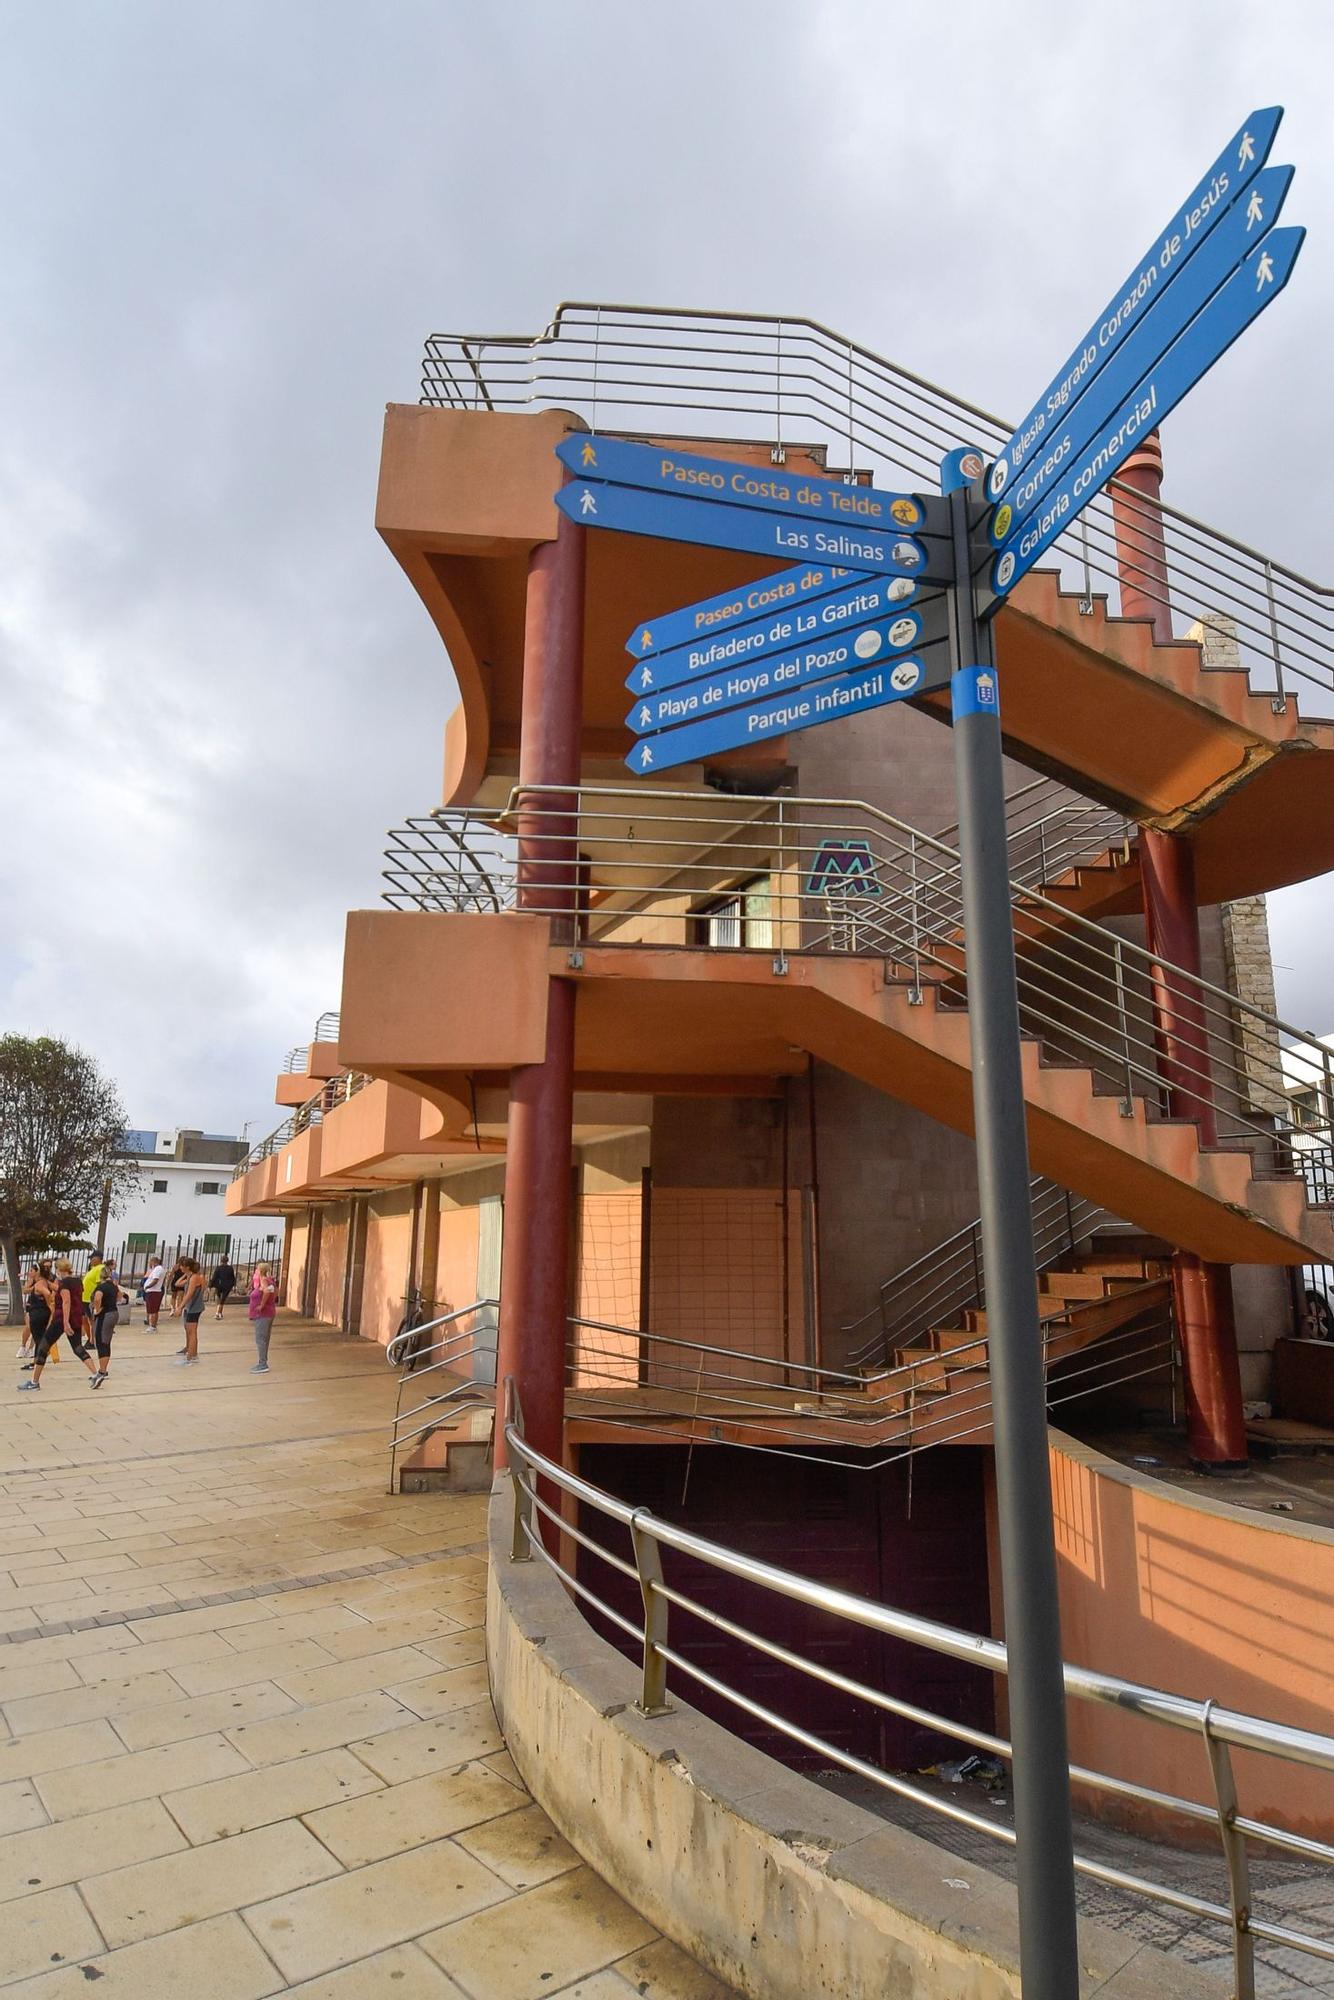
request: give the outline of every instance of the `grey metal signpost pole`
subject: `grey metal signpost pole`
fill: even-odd
[[[1075,2000],[1079,1987],[1072,1832],[1056,1567],[1046,1435],[1045,1388],[1028,1189],[1029,1174],[1015,960],[1007,860],[1000,719],[989,628],[978,628],[970,570],[969,492],[961,486],[950,496],[953,549],[954,737],[974,1103],[1006,1638],[1016,1834],[1022,1990],[1026,2000]]]

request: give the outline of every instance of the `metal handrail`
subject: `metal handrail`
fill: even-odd
[[[307,1129],[322,1124],[326,1115],[348,1101],[376,1079],[362,1071],[345,1071],[325,1081],[312,1095],[290,1113],[274,1131],[249,1151],[233,1170],[232,1181],[237,1182],[254,1166],[280,1150]]]
[[[1077,794],[1060,780],[1039,777],[1009,793],[1005,801],[1008,871],[1012,882],[1047,886],[1079,866],[1107,865],[1113,853],[1126,862],[1141,829],[1124,815]],[[958,821],[938,831],[936,838],[953,846],[958,832]]]
[[[414,873],[404,860],[413,850],[405,832],[395,836],[388,900],[428,908],[452,907],[431,885],[436,825],[462,820],[494,839],[523,817],[525,846],[540,873],[540,908],[573,920],[584,946],[700,945],[711,941],[709,911],[759,881],[765,911],[730,920],[714,947],[760,949],[782,963],[788,953],[858,953],[882,959],[892,980],[906,980],[914,1000],[930,985],[943,1005],[966,1005],[967,974],[959,857],[947,844],[862,801],[780,796],[742,814],[707,794],[650,787],[516,787],[504,809],[441,814],[420,823]],[[1139,1097],[1155,1110],[1167,1104],[1160,1054],[1164,1012],[1176,1034],[1177,1093],[1188,1095],[1199,1117],[1216,1101],[1221,1139],[1252,1150],[1255,1177],[1304,1177],[1316,1203],[1334,1200],[1334,1160],[1329,1109],[1334,1103],[1334,1056],[1324,1042],[1206,980],[1156,959],[1151,952],[1020,880],[1012,883],[1022,1027],[1059,1057],[1091,1072],[1095,1088],[1118,1096],[1128,1117]],[[808,874],[829,840],[862,842],[871,852],[871,873],[857,893],[831,898],[810,888]],[[1298,1129],[1289,1093],[1305,1079],[1317,1084],[1317,1119],[1300,1124],[1302,1163],[1292,1157]]]
[[[703,1442],[725,1440],[738,1448],[798,1455],[810,1461],[870,1472],[941,1444],[980,1439],[991,1424],[990,1340],[981,1330],[964,1346],[871,1370],[814,1368],[784,1359],[572,1316],[566,1355],[567,1413],[577,1418],[632,1426],[637,1434],[681,1442],[684,1434]],[[1156,1280],[1117,1295],[1133,1305],[1124,1324],[1092,1336],[1085,1347],[1070,1346],[1084,1314],[1109,1303],[1109,1298],[1075,1301],[1040,1318],[1042,1357],[1049,1409],[1165,1371],[1175,1420],[1177,1352],[1174,1315]],[[885,1452],[874,1458],[829,1458],[816,1447],[821,1443],[840,1451]],[[586,1340],[588,1331],[612,1337],[600,1344]],[[949,1381],[951,1363],[965,1380]]]
[[[473,1402],[482,1407],[494,1400],[494,1385],[466,1380],[404,1412],[401,1400],[407,1381],[448,1370],[480,1351],[475,1325],[459,1326],[459,1322],[496,1309],[497,1300],[485,1297],[462,1307],[452,1309],[425,1323],[401,1328],[386,1345],[385,1356],[388,1366],[400,1368],[391,1433],[388,1492],[394,1494],[398,1449],[439,1427],[441,1419],[438,1415],[411,1430],[403,1429],[409,1420],[431,1410],[441,1410],[452,1402],[457,1409]],[[418,1344],[422,1336],[445,1326],[456,1326],[458,1331],[423,1348]],[[423,1366],[416,1365],[432,1353],[442,1357]],[[485,1349],[494,1362],[494,1350]]]
[[[917,1257],[881,1285],[876,1306],[843,1328],[844,1335],[854,1335],[874,1320],[879,1322],[879,1333],[850,1352],[853,1363],[867,1361],[877,1351],[884,1355],[922,1336],[934,1326],[956,1326],[963,1311],[983,1307],[987,1293],[980,1219],[974,1219]],[[1073,1194],[1040,1174],[1029,1181],[1029,1202],[1035,1263],[1039,1272],[1053,1264],[1058,1256],[1070,1253],[1101,1224],[1117,1220],[1099,1204]]]
[[[542,1559],[571,1594],[631,1640],[642,1655],[640,1711],[647,1719],[667,1714],[669,1667],[825,1760],[933,1813],[1012,1846],[1014,1831],[847,1752],[702,1668],[671,1645],[671,1612],[685,1612],[788,1668],[897,1715],[1011,1758],[1008,1740],[978,1732],[798,1654],[690,1596],[664,1573],[662,1553],[669,1550],[739,1582],[896,1641],[1001,1674],[1009,1673],[1005,1642],[886,1606],[722,1546],[611,1495],[536,1451],[525,1439],[512,1383],[507,1379],[504,1436],[510,1460],[513,1510],[511,1560]],[[1196,1737],[1204,1747],[1213,1783],[1214,1807],[1080,1766],[1070,1766],[1071,1780],[1217,1826],[1228,1884],[1225,1904],[1076,1853],[1076,1870],[1089,1878],[1220,1924],[1231,1930],[1237,2000],[1255,1995],[1255,1939],[1334,1963],[1334,1942],[1257,1917],[1250,1904],[1246,1846],[1252,1839],[1327,1865],[1334,1864],[1334,1846],[1239,1813],[1231,1750],[1254,1751],[1334,1773],[1334,1737],[1066,1663],[1066,1695]],[[637,1622],[607,1604],[571,1564],[572,1545],[582,1546],[639,1585],[643,1610]],[[576,1506],[614,1523],[629,1534],[630,1561],[594,1538],[586,1521],[567,1520],[568,1507],[554,1508],[538,1488],[539,1477]],[[553,1524],[552,1547],[540,1532],[539,1516]]]
[[[566,300],[537,336],[432,334],[425,343],[421,401],[462,410],[557,407],[635,435],[710,437],[766,443],[777,463],[792,449],[812,449],[820,462],[869,471],[881,484],[934,487],[944,453],[966,444],[993,455],[1010,433],[1012,425],[809,318]],[[1091,611],[1095,579],[1119,595],[1124,549],[1118,539],[1114,507],[1134,535],[1136,521],[1161,525],[1166,547],[1166,580],[1147,573],[1133,579],[1138,594],[1205,626],[1222,616],[1235,622],[1240,662],[1281,711],[1292,679],[1321,696],[1316,711],[1329,714],[1334,690],[1334,592],[1228,535],[1114,481],[1057,543],[1052,554]]]

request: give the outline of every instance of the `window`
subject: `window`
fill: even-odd
[[[202,1253],[205,1257],[214,1255],[223,1256],[229,1254],[231,1237],[227,1234],[206,1234],[202,1241]]]
[[[1309,1129],[1319,1126],[1321,1122],[1320,1092],[1318,1087],[1313,1086],[1308,1088],[1291,1089],[1289,1094],[1294,1126],[1298,1129]]]
[[[770,877],[755,878],[699,908],[692,921],[693,943],[714,948],[772,949],[774,936]]]
[[[126,1252],[131,1255],[146,1251],[153,1251],[156,1246],[156,1235],[152,1232],[129,1232],[126,1238]]]
[[[222,1194],[224,1190],[223,1183],[215,1181],[200,1181],[195,1183],[195,1192],[197,1196],[214,1196]]]
[[[155,1179],[152,1184],[152,1191],[157,1194],[168,1192],[168,1182],[164,1179]]]

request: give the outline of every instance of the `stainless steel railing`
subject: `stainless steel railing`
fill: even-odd
[[[989,1336],[981,1330],[960,1345],[875,1368],[814,1366],[781,1356],[719,1346],[582,1318],[570,1319],[566,1366],[566,1420],[605,1421],[646,1440],[712,1442],[870,1471],[941,1445],[985,1441],[992,1419]],[[1118,1298],[1071,1302],[1042,1316],[1040,1330],[1048,1410],[1152,1377],[1158,1378],[1175,1421],[1178,1358],[1174,1317],[1162,1283],[1147,1282]],[[1125,1319],[1104,1331],[1090,1324],[1098,1308],[1121,1304]],[[871,1455],[848,1459],[848,1450]]]
[[[468,1409],[493,1407],[495,1395],[495,1344],[479,1338],[479,1332],[494,1330],[486,1323],[498,1303],[493,1299],[480,1299],[422,1324],[401,1329],[386,1346],[386,1361],[400,1369],[390,1443],[388,1493],[395,1493],[398,1454],[405,1445],[421,1441]],[[443,1376],[445,1385],[430,1389],[420,1402],[405,1411],[402,1406],[404,1389],[410,1381],[415,1389],[429,1378],[434,1382]],[[423,1345],[423,1336],[438,1332],[440,1337]]]
[[[253,1167],[277,1152],[310,1127],[322,1124],[324,1117],[357,1094],[375,1079],[363,1072],[345,1071],[324,1083],[269,1134],[252,1148],[233,1170],[232,1181],[240,1180]]]
[[[782,797],[739,804],[711,793],[587,786],[517,788],[504,810],[438,814],[395,833],[388,857],[389,901],[431,910],[457,907],[439,887],[438,852],[512,836],[521,816],[527,853],[539,879],[537,907],[562,918],[584,948],[683,946],[761,951],[781,966],[791,953],[875,956],[915,1002],[931,987],[943,1007],[967,1005],[967,974],[959,859],[954,848],[861,801]],[[1024,881],[1011,883],[1022,1027],[1042,1042],[1047,1060],[1089,1070],[1095,1093],[1116,1096],[1128,1117],[1142,1099],[1150,1112],[1216,1118],[1219,1141],[1251,1150],[1256,1178],[1303,1178],[1316,1204],[1334,1200],[1334,1051],[1312,1036],[1152,954]],[[821,891],[820,866],[831,845],[863,851],[863,872],[833,896]],[[1169,1107],[1162,1057],[1164,1039],[1172,1043],[1177,1102]],[[1300,1091],[1317,1108],[1299,1122],[1293,1102]]]
[[[505,1382],[505,1436],[512,1472],[511,1561],[544,1561],[581,1608],[631,1644],[641,1662],[639,1711],[648,1719],[671,1713],[669,1691],[697,1687],[828,1764],[998,1843],[1014,1845],[1014,1830],[844,1749],[709,1670],[674,1643],[675,1621],[683,1615],[810,1680],[1007,1761],[1013,1753],[1008,1739],[960,1723],[826,1666],[808,1650],[801,1654],[701,1601],[681,1584],[679,1558],[757,1590],[891,1640],[1005,1675],[1009,1669],[1005,1643],[879,1604],[714,1543],[615,1497],[538,1453],[526,1441],[512,1381]],[[1237,2000],[1254,2000],[1257,1943],[1334,1964],[1334,1937],[1262,1919],[1254,1908],[1249,1874],[1252,1843],[1323,1866],[1334,1864],[1334,1846],[1242,1811],[1232,1754],[1237,1748],[1334,1774],[1334,1737],[1068,1664],[1064,1670],[1067,1698],[1135,1716],[1150,1726],[1193,1735],[1204,1752],[1214,1797],[1209,1804],[1079,1765],[1069,1767],[1072,1781],[1106,1795],[1141,1803],[1218,1834],[1227,1886],[1223,1900],[1077,1853],[1076,1870],[1086,1878],[1217,1926],[1230,1936]],[[594,1563],[635,1583],[643,1611],[635,1618],[607,1602],[589,1578]],[[539,1477],[558,1497],[554,1506],[539,1487]]]
[[[1140,828],[1113,810],[1083,798],[1058,780],[1038,778],[1009,793],[1005,799],[1006,837],[1011,881],[1043,888],[1077,867],[1110,866],[1112,860],[1128,861]],[[957,844],[958,822],[939,830],[937,838],[949,845]]]
[[[854,1342],[849,1357],[854,1366],[875,1358],[887,1361],[894,1350],[926,1336],[932,1328],[958,1326],[965,1311],[984,1307],[987,1289],[980,1219],[968,1223],[898,1271],[881,1285],[876,1305],[842,1330]],[[1042,1176],[1034,1176],[1029,1186],[1033,1247],[1036,1267],[1040,1272],[1085,1241],[1100,1224],[1116,1220],[1098,1204],[1074,1194]]]
[[[340,1016],[338,1010],[326,1010],[317,1018],[311,1042],[336,1042],[339,1034]],[[310,1043],[301,1043],[289,1050],[282,1066],[282,1073],[305,1073],[308,1067]]]
[[[790,447],[812,447],[828,465],[870,471],[879,484],[934,490],[943,454],[965,444],[994,455],[1012,426],[811,319],[566,300],[536,336],[433,333],[425,343],[422,402],[467,410],[557,407],[574,411],[590,425],[642,435],[740,439],[766,443],[778,463]],[[1091,611],[1095,584],[1119,599],[1119,564],[1113,500],[1134,533],[1161,523],[1167,554],[1166,608],[1184,622],[1234,621],[1241,664],[1280,710],[1293,686],[1318,715],[1334,713],[1334,591],[1176,509],[1162,508],[1114,481],[1055,546],[1051,557]],[[1135,578],[1142,593],[1155,598],[1161,587],[1154,576]]]

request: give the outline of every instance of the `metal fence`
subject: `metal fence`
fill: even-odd
[[[1009,1671],[1005,1643],[880,1605],[706,1540],[609,1494],[533,1450],[525,1440],[512,1381],[506,1380],[505,1438],[513,1473],[512,1561],[543,1560],[575,1600],[627,1640],[643,1662],[639,1710],[649,1718],[670,1713],[669,1690],[701,1689],[826,1763],[1000,1844],[1014,1845],[1014,1830],[841,1748],[689,1658],[673,1641],[674,1621],[683,1614],[766,1660],[885,1712],[938,1731],[984,1754],[1008,1761],[1012,1753],[1008,1740],[925,1709],[835,1670],[807,1652],[799,1653],[690,1595],[672,1576],[673,1558],[685,1557],[728,1579],[837,1621],[1003,1676]],[[1334,1937],[1267,1921],[1256,1913],[1249,1878],[1253,1844],[1328,1866],[1334,1862],[1334,1846],[1245,1813],[1231,1756],[1237,1748],[1334,1774],[1334,1738],[1068,1664],[1064,1667],[1066,1697],[1138,1717],[1150,1726],[1194,1735],[1204,1751],[1214,1794],[1210,1805],[1082,1766],[1070,1766],[1071,1781],[1107,1797],[1132,1801],[1217,1833],[1227,1882],[1225,1901],[1076,1853],[1076,1870],[1086,1878],[1217,1926],[1231,1937],[1237,2000],[1254,2000],[1256,1943],[1334,1965]],[[579,1550],[635,1584],[644,1610],[637,1620],[606,1602],[591,1586]],[[608,1524],[617,1534],[619,1549],[605,1539]]]
[[[835,468],[869,470],[880,484],[934,490],[944,454],[966,444],[994,456],[1012,425],[808,318],[566,300],[538,335],[432,334],[425,343],[421,401],[462,411],[554,407],[572,410],[589,424],[639,435],[740,439],[768,444],[777,463],[791,446],[812,446]],[[1096,586],[1119,602],[1119,553],[1113,505],[1121,512],[1126,543],[1160,524],[1166,547],[1166,585],[1148,566],[1135,585],[1185,622],[1234,621],[1240,662],[1279,710],[1293,688],[1315,714],[1334,715],[1334,592],[1234,538],[1114,482],[1055,545],[1051,557],[1088,609]]]

